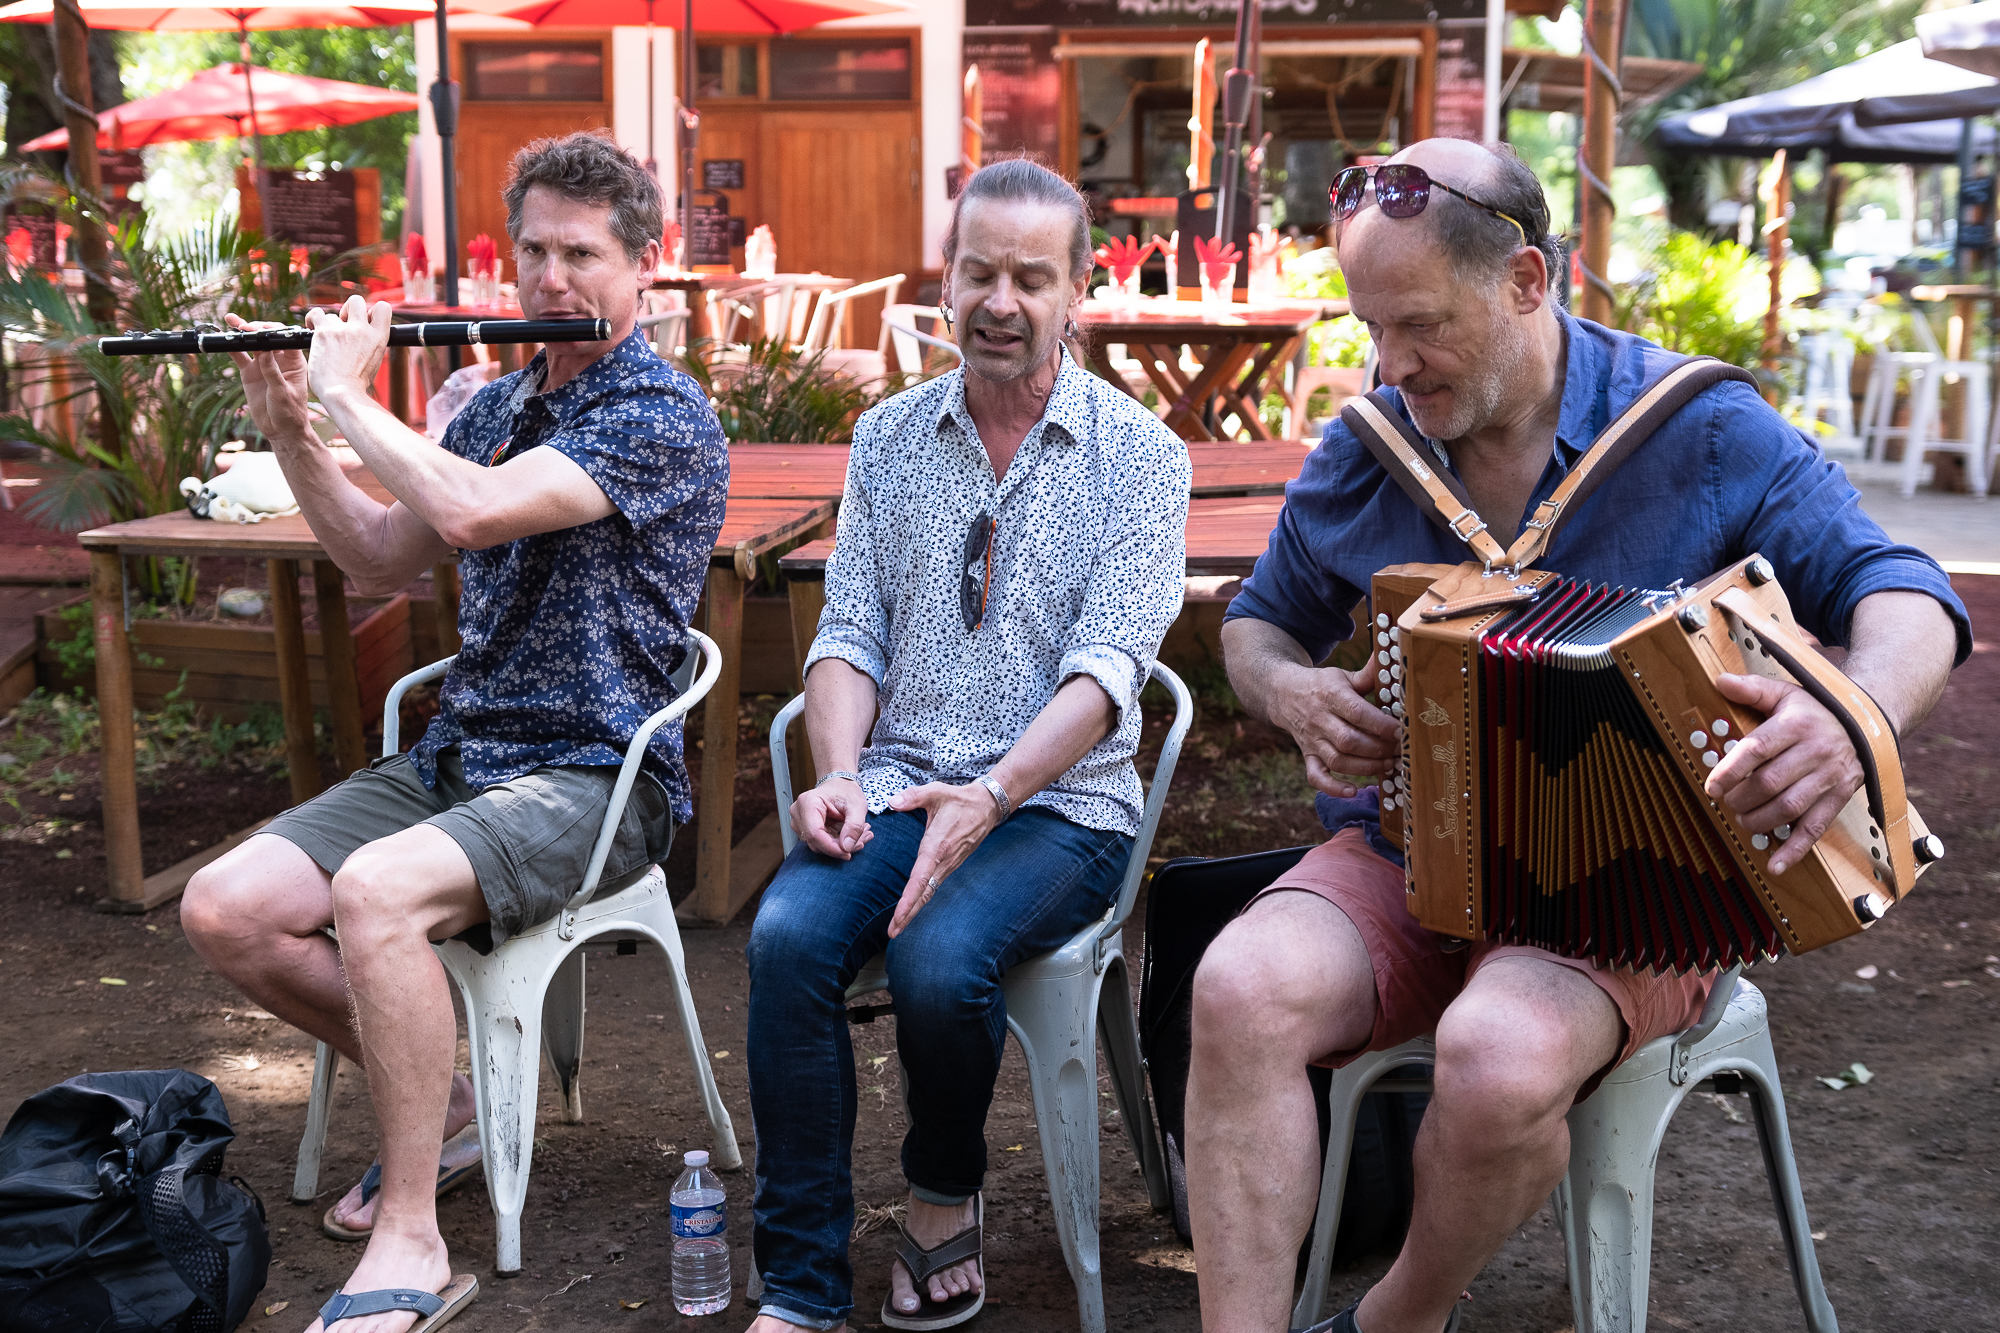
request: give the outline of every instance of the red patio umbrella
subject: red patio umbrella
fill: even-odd
[[[262,135],[351,124],[376,117],[415,110],[420,100],[412,93],[251,67],[246,84],[244,67],[232,61],[204,71],[179,88],[107,110],[98,116],[100,147],[138,148],[153,144],[255,134]],[[23,152],[61,150],[68,146],[68,130],[62,127],[21,145]]]

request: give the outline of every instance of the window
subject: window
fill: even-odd
[[[538,44],[486,42],[468,43],[462,48],[467,72],[466,95],[469,101],[565,101],[600,102],[604,100],[603,48],[600,41]]]
[[[907,37],[838,41],[809,39],[773,40],[770,44],[771,100],[830,101],[909,101],[912,95],[911,46]]]
[[[698,101],[727,98],[756,98],[758,94],[758,47],[755,43],[716,45],[697,43],[697,65],[696,96]]]

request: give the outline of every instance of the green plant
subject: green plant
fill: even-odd
[[[135,219],[110,222],[109,277],[116,305],[108,324],[93,316],[83,294],[35,268],[0,273],[0,326],[17,346],[40,349],[22,361],[23,380],[45,403],[45,431],[23,413],[0,416],[0,435],[47,449],[50,472],[24,510],[33,522],[64,531],[170,511],[182,504],[177,485],[188,475],[207,475],[220,444],[233,437],[258,438],[244,410],[241,387],[225,355],[107,357],[96,351],[96,339],[108,333],[222,321],[224,313],[289,322],[312,288],[335,288],[358,273],[359,253],[342,255],[311,273],[294,272],[283,249],[266,255],[263,242],[220,217],[183,235],[145,240]],[[111,215],[100,201],[72,193],[53,177],[18,167],[0,168],[0,203],[41,209],[68,224]],[[154,558],[134,565],[135,584],[147,600],[187,602],[194,593],[194,565]],[[62,426],[77,408],[86,419],[74,433]]]
[[[1309,363],[1316,366],[1359,368],[1365,364],[1369,341],[1366,325],[1351,315],[1315,324],[1309,335]],[[1326,246],[1307,252],[1287,266],[1286,280],[1288,295],[1319,300],[1345,300],[1348,294],[1333,246]]]
[[[1679,353],[1708,355],[1753,370],[1757,365],[1764,331],[1756,299],[1760,284],[1768,294],[1768,270],[1764,261],[1731,240],[1708,244],[1689,232],[1674,232],[1656,251],[1648,271],[1627,287],[1618,308],[1618,325]]]
[[[823,354],[806,357],[782,341],[760,339],[750,345],[746,359],[725,361],[711,367],[705,358],[712,344],[698,343],[679,364],[700,383],[713,404],[726,437],[733,441],[765,441],[789,443],[836,443],[851,440],[854,419],[882,396],[823,368]]]

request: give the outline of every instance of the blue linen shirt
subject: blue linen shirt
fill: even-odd
[[[1860,507],[1860,497],[1840,468],[1742,382],[1723,382],[1684,406],[1572,512],[1536,567],[1599,583],[1654,588],[1697,581],[1755,552],[1771,559],[1799,624],[1824,642],[1845,645],[1855,605],[1876,591],[1907,590],[1931,594],[1945,607],[1957,631],[1956,663],[1971,653],[1970,623],[1942,568],[1919,549],[1894,543]],[[1380,568],[1399,563],[1459,564],[1474,558],[1465,544],[1430,521],[1342,422],[1334,420],[1292,484],[1267,549],[1227,611],[1226,619],[1253,618],[1277,625],[1320,662],[1353,633],[1352,612]],[[1552,454],[1515,528],[1519,531],[1614,417],[1674,361],[1673,355],[1643,339],[1558,312],[1567,351],[1563,394]],[[1400,863],[1402,856],[1379,836],[1379,790],[1370,787],[1349,801],[1319,795],[1317,811],[1329,831],[1362,826],[1376,851]],[[1397,411],[1410,420],[1398,394]]]
[[[460,553],[462,648],[440,692],[440,710],[411,754],[421,780],[434,787],[438,751],[458,744],[467,783],[477,790],[512,780],[538,767],[618,765],[643,720],[676,697],[668,679],[687,654],[688,629],[725,511],[728,470],[727,444],[707,398],[691,377],[668,366],[637,331],[554,391],[541,393],[547,354],[476,393],[446,429],[442,447],[468,461],[499,466],[537,446],[554,448],[578,464],[609,498],[616,512],[592,522]],[[662,783],[675,821],[686,824],[692,812],[679,723],[654,733],[643,768]]]

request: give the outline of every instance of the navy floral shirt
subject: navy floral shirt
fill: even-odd
[[[452,420],[441,443],[456,456],[499,467],[535,446],[555,448],[581,466],[616,507],[605,519],[460,553],[462,648],[441,690],[440,710],[411,754],[425,785],[435,785],[438,751],[458,744],[466,780],[475,790],[510,781],[540,767],[618,765],[643,720],[676,697],[668,679],[686,656],[690,624],[725,510],[728,470],[727,443],[706,397],[692,378],[672,368],[636,333],[556,390],[540,394],[546,355],[483,388]],[[653,735],[644,768],[664,785],[675,821],[686,824],[692,812],[679,723]]]

